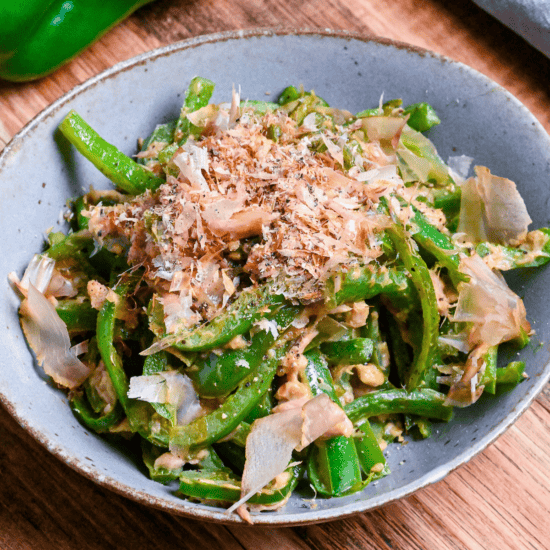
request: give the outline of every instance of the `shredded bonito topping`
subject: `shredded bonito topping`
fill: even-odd
[[[403,182],[394,172],[386,179],[387,168],[377,178],[375,172],[389,161],[371,143],[359,148],[357,135],[350,141],[345,128],[311,130],[311,124],[300,126],[282,112],[259,115],[245,111],[229,130],[215,126],[220,117],[221,106],[214,119],[204,123],[206,129],[200,141],[190,140],[173,156],[174,172],[155,194],[147,193],[126,203],[110,207],[98,206],[91,209],[90,228],[101,242],[127,243],[129,263],[146,267],[146,276],[163,297],[164,307],[173,313],[175,304],[187,327],[196,323],[199,315],[206,320],[215,316],[235,292],[242,272],[254,283],[269,279],[276,280],[278,290],[288,298],[307,303],[321,299],[324,283],[330,274],[349,265],[371,262],[382,253],[376,235],[390,221],[374,209],[381,196],[391,196],[403,188]],[[341,165],[346,147],[354,156],[354,168],[347,173]],[[273,126],[282,128],[277,142],[266,137]],[[170,323],[169,331],[176,331],[179,323]],[[360,175],[370,173],[367,183]]]

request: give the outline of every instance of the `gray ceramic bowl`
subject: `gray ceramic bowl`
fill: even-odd
[[[402,97],[405,104],[427,101],[435,107],[443,122],[429,133],[444,158],[460,153],[475,157],[475,162],[516,181],[534,221],[532,227],[549,226],[550,181],[550,139],[541,126],[520,102],[495,83],[466,66],[428,52],[381,40],[330,32],[294,32],[285,30],[230,33],[197,38],[150,52],[112,68],[71,91],[36,117],[13,139],[0,156],[0,233],[3,237],[0,275],[2,298],[0,330],[4,347],[0,369],[0,397],[7,410],[45,447],[76,470],[100,484],[136,500],[178,514],[219,522],[239,522],[239,517],[226,515],[223,509],[187,502],[175,496],[172,489],[150,481],[134,456],[86,431],[73,417],[64,394],[53,387],[35,363],[20,330],[17,315],[18,302],[7,283],[8,271],[21,273],[34,253],[41,249],[46,228],[58,225],[59,214],[67,198],[81,194],[89,185],[108,186],[107,182],[90,164],[68,147],[55,128],[70,108],[76,109],[108,140],[130,154],[136,151],[136,137],[146,137],[156,124],[177,117],[187,83],[194,75],[206,76],[217,83],[213,102],[228,101],[233,83],[241,86],[243,98],[274,99],[287,84],[302,84],[325,98],[331,104],[354,112],[377,105],[382,92],[388,98]],[[255,518],[258,524],[297,524],[339,518],[391,502],[439,480],[487,446],[517,419],[550,377],[547,346],[535,353],[531,345],[517,357],[526,361],[530,378],[509,393],[483,399],[473,408],[458,411],[451,424],[438,426],[432,439],[389,448],[391,475],[350,497],[317,501],[314,508],[310,504],[311,493],[296,494],[279,512],[263,513]],[[508,278],[513,289],[524,297],[528,315],[542,343],[550,341],[550,269],[526,271]]]

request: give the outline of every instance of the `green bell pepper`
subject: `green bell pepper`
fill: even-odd
[[[75,56],[138,8],[153,0],[120,0],[109,2],[92,0],[0,0],[0,19],[2,27],[0,33],[0,78],[13,81],[26,81],[42,77],[56,69]]]
[[[342,435],[319,441],[311,447],[307,462],[307,469],[309,480],[318,493],[328,496],[340,496],[357,491],[362,484],[360,464],[353,438]],[[308,386],[313,396],[325,393],[336,403],[340,405],[333,383],[332,377],[326,360],[322,354],[315,350],[311,350],[306,353],[308,363],[303,372],[303,380]]]
[[[107,142],[92,128],[86,122],[77,112],[71,109],[59,126],[59,130],[75,148],[122,191],[132,194],[143,194],[147,189],[155,190],[166,181],[160,178],[124,154],[113,145]]]
[[[516,385],[520,383],[525,378],[524,374],[525,366],[525,362],[521,361],[514,361],[509,363],[506,367],[496,369],[496,384],[499,385]]]
[[[283,335],[274,346],[271,354],[266,354],[266,359],[245,378],[241,381],[237,390],[228,397],[221,406],[209,413],[196,419],[187,425],[180,425],[172,427],[170,434],[170,450],[178,449],[180,454],[190,454],[210,445],[230,434],[252,410],[271,386],[281,360],[290,348],[290,343],[286,342]]]
[[[275,342],[276,336],[269,331],[259,330],[251,339],[249,345],[242,349],[229,350],[221,355],[212,352],[205,357],[199,357],[187,373],[193,381],[198,392],[201,396],[210,398],[226,396],[238,386],[239,382],[261,363],[263,357]],[[284,332],[301,311],[299,306],[284,306],[268,317],[270,321],[277,326],[280,332]]]
[[[180,475],[180,485],[178,493],[184,496],[199,500],[221,502],[235,502],[239,500],[241,493],[241,482],[238,477],[225,471],[187,470]],[[275,489],[269,486],[265,487],[249,499],[250,504],[258,504],[266,506],[272,505],[284,500],[295,488],[303,473],[303,466],[299,464],[289,467],[286,471],[288,475],[286,483],[282,487]]]
[[[435,292],[426,264],[416,252],[412,251],[410,243],[401,225],[394,224],[387,231],[405,267],[409,272],[420,297],[421,304],[423,325],[421,345],[415,354],[413,364],[406,374],[406,389],[411,391],[417,388],[422,382],[432,364],[433,355],[438,346],[439,330],[439,317]]]
[[[425,102],[409,105],[404,109],[404,113],[410,115],[407,122],[415,131],[424,132],[436,125],[440,124],[441,121],[433,107]]]
[[[404,389],[379,390],[369,393],[356,399],[344,407],[349,419],[357,425],[365,418],[386,414],[394,414],[398,413],[418,415],[447,422],[452,418],[453,408],[445,405],[445,395],[434,390],[426,389],[408,391]]]

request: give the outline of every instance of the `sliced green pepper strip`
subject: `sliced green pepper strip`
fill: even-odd
[[[517,349],[522,349],[529,344],[529,343],[531,339],[530,335],[524,329],[520,327],[520,333],[517,337],[510,341],[510,343],[514,345]]]
[[[194,499],[224,502],[237,502],[241,497],[241,483],[239,478],[233,474],[222,471],[198,471],[190,470],[183,472],[180,476],[180,482],[179,493]],[[275,504],[283,500],[293,491],[303,474],[303,466],[297,465],[287,469],[288,480],[284,486],[278,489],[271,489],[267,486],[248,500],[250,504],[270,505]]]
[[[343,436],[339,436],[318,442],[312,446],[307,461],[308,476],[316,491],[322,494],[332,496],[340,496],[358,489],[362,482],[359,460],[353,439]],[[304,371],[304,380],[308,385],[313,396],[325,393],[336,403],[341,406],[336,393],[326,359],[317,349],[306,352],[307,364]]]
[[[83,230],[87,230],[89,226],[89,218],[83,215],[83,212],[88,209],[89,206],[86,200],[86,195],[82,195],[75,200],[72,205],[74,216],[73,222],[77,231]]]
[[[133,432],[137,432],[142,438],[146,439],[155,445],[168,450],[169,442],[169,433],[170,425],[169,421],[155,411],[148,402],[131,399],[128,405],[127,417],[131,428]]]
[[[166,452],[166,450],[152,444],[146,439],[141,439],[142,459],[149,473],[150,478],[155,481],[166,485],[175,480],[177,480],[183,471],[183,467],[182,466],[175,468],[155,467],[155,462],[157,458]]]
[[[423,313],[421,309],[416,309],[409,312],[405,322],[394,314],[403,339],[406,343],[405,346],[411,346],[413,354],[413,360],[401,371],[400,380],[406,382],[415,359],[422,351],[422,346],[425,339]],[[420,386],[424,388],[438,389],[439,385],[436,380],[440,372],[434,367],[443,363],[439,353],[439,337],[438,344],[433,353],[427,367],[423,372]],[[396,384],[398,387],[402,384]]]
[[[330,397],[336,404],[340,405],[333,383],[332,376],[330,372],[326,358],[322,355],[318,349],[313,349],[306,352],[305,356],[307,360],[307,364],[302,373],[303,382],[305,382],[309,388],[313,397],[324,393]]]
[[[157,373],[164,372],[170,369],[169,362],[169,354],[163,350],[152,355],[146,357],[143,367],[143,375],[149,375]]]
[[[420,297],[423,321],[423,336],[421,346],[417,352],[410,370],[407,374],[406,389],[412,390],[419,386],[428,369],[432,367],[432,359],[435,352],[438,348],[439,326],[439,316],[435,292],[427,266],[420,256],[412,252],[411,244],[405,235],[402,227],[394,224],[387,230],[399,255],[410,275]]]
[[[203,471],[208,471],[229,470],[213,448],[210,447],[201,451],[202,456],[204,452],[208,453],[200,459],[199,464],[199,468]]]
[[[448,186],[454,183],[449,173],[449,169],[439,156],[435,147],[431,141],[421,133],[416,131],[409,126],[405,126],[401,134],[399,145],[396,151],[399,165],[405,181],[425,181],[426,174],[417,174],[413,167],[419,162],[413,157],[417,157],[425,161],[420,163],[422,167],[422,171],[425,171],[426,161],[428,166],[427,175],[429,182],[433,181],[440,186]]]
[[[223,440],[231,441],[244,449],[246,445],[246,440],[251,430],[251,425],[248,421],[244,420],[227,436]]]
[[[67,235],[60,241],[55,243],[47,249],[45,253],[47,256],[57,261],[72,258],[85,247],[92,243],[93,239],[91,233],[86,229],[84,229]]]
[[[116,303],[106,300],[99,312],[97,326],[97,342],[99,351],[107,372],[113,384],[117,397],[125,412],[132,429],[155,444],[164,447],[168,447],[168,438],[167,427],[160,422],[163,418],[156,413],[149,403],[135,400],[128,398],[129,381],[123,366],[122,360],[114,345]],[[121,281],[112,289],[122,300],[137,281],[137,276],[130,276],[127,280]]]
[[[225,351],[221,356],[215,353],[211,353],[205,358],[198,358],[193,366],[187,372],[188,376],[192,379],[199,394],[204,397],[219,397],[229,394],[250,371],[256,369],[262,360],[263,356],[274,343],[276,339],[273,331],[260,329],[252,338],[248,346],[242,349]],[[275,324],[279,333],[285,331],[299,314],[302,308],[297,306],[283,305],[279,310],[265,318],[271,323]]]
[[[354,118],[364,118],[377,116],[381,116],[383,115],[383,111],[382,111],[378,108],[371,108],[360,111],[356,114]]]
[[[480,243],[476,248],[476,252],[479,256],[484,257],[494,252],[497,252],[497,256],[507,261],[499,263],[499,271],[507,270],[519,268],[538,267],[547,264],[550,260],[550,228],[542,228],[535,231],[542,233],[545,237],[545,243],[539,250],[535,251],[526,243],[522,244],[517,247],[513,247],[490,243]]]
[[[122,405],[127,414],[129,398],[128,400],[129,381],[122,364],[122,360],[114,345],[116,305],[114,301],[105,300],[97,319],[97,342],[101,357],[112,382],[119,401]],[[112,289],[122,300],[126,295],[130,287],[130,281],[125,282],[120,282]]]
[[[141,439],[143,461],[149,472],[150,478],[155,481],[166,484],[178,479],[183,472],[183,466],[177,468],[155,467],[155,460],[168,451],[152,444],[146,439]],[[206,451],[206,455],[201,458],[199,462],[199,466],[202,471],[221,471],[230,473],[230,469],[226,468],[223,462],[213,448],[209,448],[203,451],[201,455]]]
[[[449,231],[452,234],[456,233],[458,227],[459,221],[460,204],[461,198],[460,187],[458,192],[449,192],[448,197],[448,201],[445,205],[445,199],[440,197],[441,200],[435,199],[434,206],[436,208],[440,208],[443,212],[446,218],[446,227]],[[452,195],[458,196],[456,203],[452,203]],[[436,206],[436,204],[440,204],[442,206]]]
[[[313,445],[307,459],[307,474],[312,486],[320,494],[335,497],[353,493],[362,488],[361,470],[357,450],[353,438],[338,436]]]
[[[484,391],[491,394],[495,394],[497,379],[497,364],[498,346],[491,346],[487,352],[483,355],[482,361],[485,367],[484,372],[479,383],[479,384],[484,386]]]
[[[442,233],[436,228],[431,225],[422,213],[418,210],[414,209],[415,214],[411,221],[419,229],[412,234],[415,241],[425,250],[434,256],[439,264],[447,269],[452,282],[456,287],[460,282],[469,280],[468,276],[459,271],[460,259],[459,255],[449,237]]]
[[[461,200],[461,188],[457,186],[452,186],[445,188],[435,188],[431,190],[432,204],[434,208],[441,209],[445,215],[447,219],[449,219],[455,216],[459,213]]]
[[[386,465],[386,460],[368,420],[364,419],[362,424],[358,427],[361,433],[360,437],[355,437],[354,440],[360,465],[363,472],[367,477],[374,473],[376,478],[389,474],[389,470]]]
[[[280,361],[288,350],[291,344],[282,338],[269,352],[266,359],[241,382],[237,390],[227,398],[219,408],[212,412],[196,419],[186,426],[176,426],[171,429],[170,436],[170,448],[177,447],[179,453],[188,453],[208,446],[231,433],[249,413],[271,385]]]
[[[283,105],[297,100],[304,94],[294,86],[287,86],[283,91],[280,96],[278,100],[278,105]]]
[[[254,110],[258,114],[262,115],[268,113],[266,112],[271,112],[279,108],[281,106],[277,103],[270,102],[258,100],[246,100],[240,102],[241,108],[250,108]]]
[[[106,432],[113,426],[119,422],[124,418],[124,412],[121,406],[117,403],[110,412],[99,416],[93,411],[84,394],[75,393],[69,401],[72,411],[82,423],[89,428],[99,433]]]
[[[433,107],[427,103],[423,102],[420,103],[412,104],[404,108],[404,114],[410,114],[407,124],[415,130],[421,132],[425,132],[434,126],[439,125],[441,121]]]
[[[329,104],[322,98],[311,92],[306,92],[302,89],[298,90],[295,86],[288,86],[282,93],[278,101],[278,107],[287,113],[292,119],[296,121],[298,125],[302,124],[305,117],[312,112],[317,112],[321,114],[330,116]]]
[[[399,437],[399,433],[392,430],[387,430],[387,420],[383,417],[379,418],[375,417],[369,417],[368,420],[371,429],[379,446],[381,446],[385,443],[386,445],[392,443]],[[365,417],[361,419],[361,422],[368,419]],[[361,424],[357,425],[356,423],[355,427],[359,428]]]
[[[177,120],[174,135],[174,140],[178,145],[182,145],[188,138],[191,133],[200,132],[200,129],[193,126],[187,117],[188,113],[193,112],[203,107],[207,106],[210,99],[213,93],[215,85],[212,81],[202,77],[194,77],[191,81],[187,90],[180,116]]]
[[[363,419],[384,414],[393,414],[398,413],[415,414],[429,418],[448,421],[452,418],[453,407],[443,405],[447,396],[439,392],[429,389],[414,390],[410,392],[404,389],[376,390],[358,398],[344,407],[346,413],[352,422],[359,422]]]
[[[353,388],[351,382],[352,374],[344,370],[344,371],[338,373],[338,378],[333,380],[335,391],[340,402],[345,396],[349,396],[353,394]]]
[[[97,321],[98,311],[92,307],[89,301],[81,302],[75,299],[59,300],[55,310],[66,325],[68,330],[73,332],[92,331],[96,329],[97,325]]]
[[[361,267],[357,266],[352,268],[344,274],[336,275],[327,281],[325,296],[325,301],[330,309],[344,303],[369,299],[380,294],[396,298],[402,297],[407,301],[413,298],[410,294],[411,285],[406,271],[398,268],[377,268],[371,265]]]
[[[337,365],[344,365],[365,364],[369,361],[373,353],[373,341],[367,338],[352,338],[354,339],[334,342],[325,342],[320,344],[319,349],[326,357],[329,363]]]
[[[395,385],[403,385],[406,378],[407,371],[410,367],[412,354],[411,349],[403,339],[399,325],[395,318],[391,315],[388,315],[387,321],[388,337],[388,343],[393,364],[397,372],[398,381],[395,381]]]
[[[389,372],[390,361],[389,354],[388,345],[384,340],[381,333],[379,323],[380,311],[378,305],[371,303],[366,326],[361,329],[361,335],[369,339],[373,342],[373,351],[370,362],[377,366],[384,374],[387,382]]]
[[[392,99],[387,101],[383,103],[382,108],[383,112],[385,116],[389,116],[397,109],[401,107],[403,103],[402,99],[398,98],[394,99]]]
[[[230,467],[232,471],[242,476],[246,459],[245,448],[232,441],[224,441],[219,443],[215,443],[213,446],[216,451],[221,458],[224,464]]]
[[[244,420],[245,423],[251,424],[257,419],[265,417],[271,414],[274,405],[273,400],[273,388],[269,388],[268,390],[261,398],[255,406],[250,412]]]
[[[270,307],[279,305],[284,302],[284,296],[272,294],[270,285],[265,285],[249,290],[245,289],[233,303],[225,308],[224,312],[209,322],[186,334],[181,333],[177,335],[178,340],[172,346],[181,351],[203,351],[222,346],[226,344],[232,339],[247,332],[255,322],[265,316],[269,311]]]
[[[521,361],[515,361],[509,363],[506,367],[502,368],[498,368],[496,371],[496,381],[497,385],[516,385],[525,379],[524,374],[525,366],[525,362]]]
[[[169,357],[168,353],[164,351],[161,351],[146,357],[143,366],[143,375],[150,375],[170,370]],[[175,419],[177,411],[175,406],[162,403],[151,403],[151,405],[159,415],[173,422]]]
[[[301,125],[308,114],[315,112],[320,108],[328,107],[327,102],[321,98],[307,92],[304,96],[297,101],[297,105],[289,114],[290,118],[296,121],[297,125]]]
[[[158,154],[158,160],[161,165],[163,165],[165,172],[175,176],[177,176],[177,169],[171,167],[167,167],[171,160],[174,156],[176,152],[181,146],[177,143],[172,143],[163,148]]]
[[[83,384],[83,387],[86,399],[92,410],[99,415],[102,413],[107,405],[107,402],[103,395],[99,394],[97,387],[94,383],[93,377],[88,377]],[[93,365],[98,365],[100,360],[100,355],[97,346],[97,338],[93,335],[89,341],[87,350],[83,358],[83,362]]]
[[[99,134],[88,125],[76,111],[71,110],[61,123],[59,129],[63,134],[76,148],[87,159],[119,188],[124,191],[131,194],[142,194],[146,189],[155,190],[165,182],[143,166],[137,163],[119,150],[113,145],[104,140]]]
[[[355,115],[356,118],[362,118],[384,116],[390,117],[389,116],[396,113],[393,112],[402,105],[402,99],[394,99],[386,101],[382,104],[381,108],[377,107],[363,110]]]
[[[431,437],[431,422],[429,419],[423,418],[417,415],[406,414],[404,417],[404,423],[405,429],[409,434],[415,426],[418,430],[418,434],[424,439]]]
[[[153,131],[143,142],[139,151],[146,151],[152,143],[164,143],[168,145],[173,143],[177,123],[177,119],[164,124],[157,125]],[[146,165],[156,159],[152,158],[137,158],[137,164]]]

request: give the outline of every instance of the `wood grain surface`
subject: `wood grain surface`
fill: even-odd
[[[400,502],[344,520],[306,527],[278,529],[220,526],[174,516],[137,504],[98,486],[71,470],[38,444],[0,407],[0,546],[1,550],[130,549],[233,549],[237,550],[422,549],[512,550],[550,548],[550,391],[548,387],[516,424],[492,446],[444,480]],[[0,148],[38,112],[74,86],[105,69],[136,54],[186,38],[219,31],[274,26],[344,29],[383,36],[428,48],[474,67],[518,96],[550,133],[550,60],[468,0],[445,1],[441,0],[239,0],[158,0],[139,11],[66,66],[41,81],[23,84],[0,82]]]

